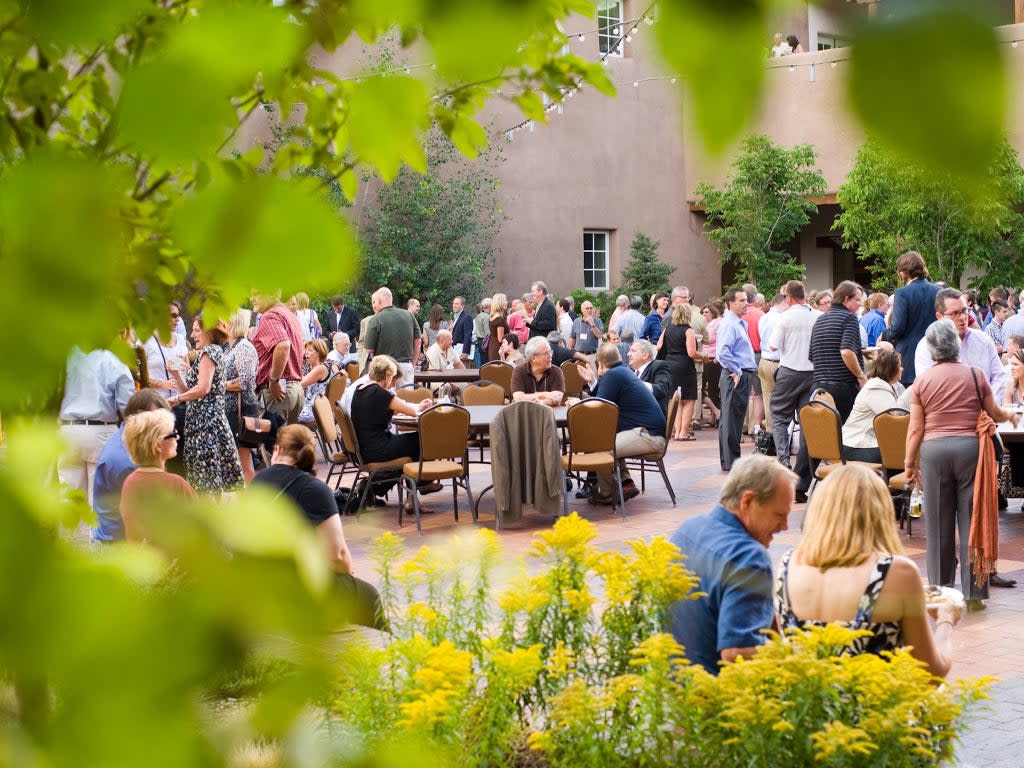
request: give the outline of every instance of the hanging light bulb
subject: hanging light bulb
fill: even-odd
[[[620,32],[620,28],[617,26],[613,28],[612,33],[613,35],[618,36]]]
[[[632,39],[630,35],[628,35],[625,37],[625,41],[628,43],[632,41]]]
[[[676,84],[677,82],[677,78],[673,77],[670,81],[671,84]]]
[[[634,81],[633,83],[633,87],[638,87],[640,83],[638,82],[640,81]]]
[[[1015,40],[1011,43],[1011,47],[1013,48],[1017,48],[1019,44],[1019,42]]]
[[[578,37],[579,42],[584,42],[585,40],[585,35],[583,34],[579,34]]]

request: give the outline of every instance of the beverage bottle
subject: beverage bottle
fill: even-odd
[[[922,516],[924,494],[920,488],[915,487],[911,494],[909,504],[909,510],[908,514],[910,518],[917,519]]]

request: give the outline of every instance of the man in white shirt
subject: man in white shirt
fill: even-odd
[[[761,383],[767,430],[772,432],[771,399],[775,385],[775,379],[779,366],[780,354],[778,350],[773,350],[770,345],[770,340],[775,328],[783,313],[788,307],[785,294],[779,293],[773,299],[769,310],[763,314],[759,320],[758,330],[762,345],[761,356],[758,367],[758,377]]]
[[[768,349],[779,354],[779,365],[772,394],[771,407],[772,430],[779,462],[786,466],[790,466],[790,446],[789,431],[797,409],[808,402],[813,378],[813,365],[809,357],[811,332],[815,321],[822,313],[810,307],[806,302],[804,285],[801,281],[791,280],[785,286],[787,308],[780,316],[768,342]]]
[[[442,371],[466,367],[453,346],[453,338],[451,332],[446,329],[440,329],[437,333],[435,343],[426,350],[426,357],[429,371]],[[452,383],[448,384],[436,382],[429,385],[434,395],[445,394],[457,394],[460,388],[457,384]]]
[[[164,397],[168,398],[180,394],[174,376],[175,369],[183,376],[188,366],[186,360],[189,348],[186,338],[174,331],[180,321],[180,310],[176,304],[170,306],[170,327],[168,344],[155,331],[143,345],[146,357],[150,387],[159,390]]]
[[[342,370],[351,362],[358,362],[358,354],[351,351],[351,340],[347,333],[342,331],[337,331],[333,337],[333,349],[328,353],[327,360],[328,364]]]

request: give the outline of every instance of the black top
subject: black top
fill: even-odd
[[[356,390],[352,398],[351,409],[352,420],[359,446],[365,461],[386,461],[390,455],[389,447],[395,436],[390,430],[393,413],[390,408],[391,401],[396,396],[376,383],[371,383]]]
[[[292,466],[277,464],[260,471],[252,481],[252,485],[264,485],[284,491],[281,495],[291,499],[306,519],[315,527],[339,512],[332,490],[324,482],[304,471]]]
[[[574,351],[560,345],[552,346],[552,355],[553,365],[560,367],[564,362],[573,360],[574,356]]]
[[[856,379],[845,364],[840,350],[849,349],[854,351],[862,367],[863,363],[861,348],[860,325],[857,317],[841,304],[834,304],[830,310],[818,317],[813,326],[809,346],[809,357],[814,365],[814,381],[842,382],[856,385]]]
[[[533,319],[530,325],[529,336],[531,338],[538,336],[546,337],[551,331],[557,330],[557,319],[555,310],[550,298],[546,297],[537,308]]]

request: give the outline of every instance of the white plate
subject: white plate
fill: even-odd
[[[963,593],[951,587],[933,587],[925,584],[926,598],[926,605],[930,607],[947,602],[956,605],[965,606],[965,599]],[[939,589],[938,593],[929,592],[929,590]]]

